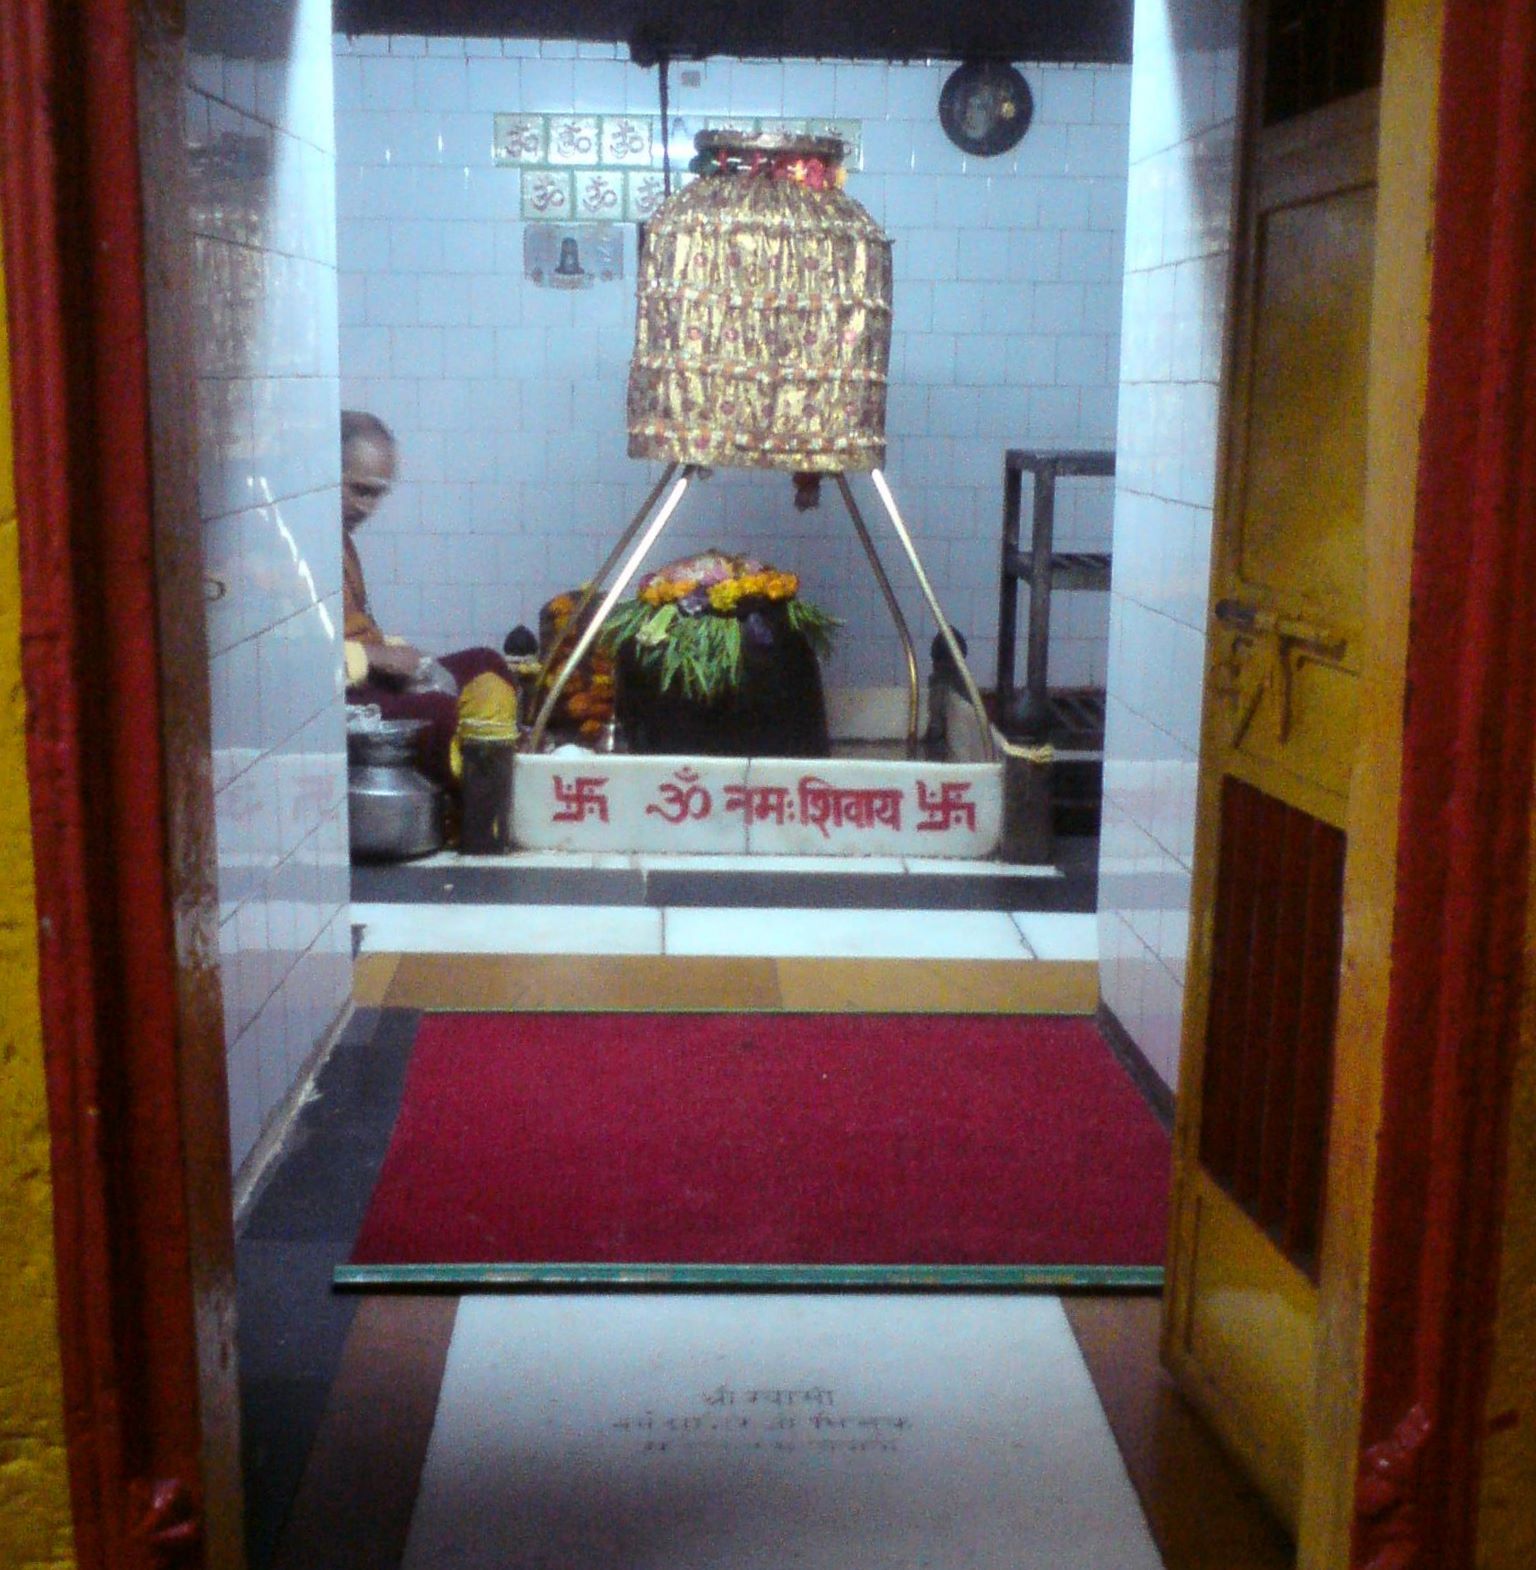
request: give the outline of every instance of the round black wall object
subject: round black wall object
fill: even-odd
[[[940,95],[939,110],[941,125],[952,142],[969,154],[986,157],[1002,154],[1017,145],[1030,125],[1034,109],[1032,94],[1022,74],[1010,64],[990,61],[975,61],[962,64],[947,78]]]

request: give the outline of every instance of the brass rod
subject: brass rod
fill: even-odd
[[[985,762],[995,761],[996,753],[991,726],[982,697],[920,559],[911,536],[901,517],[888,484],[881,470],[877,468],[870,471],[872,481],[916,575],[920,589],[933,615],[978,720]]]
[[[920,694],[918,662],[910,630],[893,587],[880,559],[873,540],[844,473],[839,472],[836,477],[842,497],[900,637],[908,678],[907,752],[910,757],[915,755],[917,746]]]
[[[596,614],[582,631],[570,656],[563,665],[539,711],[530,738],[528,751],[536,753],[540,750],[551,716],[570,677],[591,649],[617,602],[623,595],[653,545],[677,509],[696,470],[689,464],[677,480],[660,511],[646,529],[600,604]]]
[[[601,589],[608,575],[615,567],[653,509],[678,467],[675,461],[667,466],[630,523],[624,530],[602,564],[583,589],[569,619],[571,623],[578,623]],[[554,653],[552,648],[549,659],[545,661],[539,673],[538,686],[541,690],[548,677]]]

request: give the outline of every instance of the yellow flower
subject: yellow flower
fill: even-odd
[[[697,587],[696,581],[691,579],[668,580],[664,579],[654,579],[638,595],[642,602],[653,607],[660,607],[683,599]]]
[[[741,601],[749,599],[766,599],[770,601],[780,601],[794,597],[798,590],[798,578],[792,573],[765,570],[745,574],[713,586],[709,592],[709,602],[712,609],[719,614],[729,614],[736,610]]]

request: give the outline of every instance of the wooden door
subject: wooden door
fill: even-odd
[[[1377,93],[1371,87],[1297,109],[1273,78],[1284,70],[1273,28],[1258,42],[1241,206],[1243,214],[1207,658],[1190,975],[1186,1002],[1165,1350],[1169,1365],[1292,1527],[1297,1522],[1315,1347],[1348,814],[1356,728],[1363,609],[1367,380],[1376,195]]]

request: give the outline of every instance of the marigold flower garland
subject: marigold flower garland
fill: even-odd
[[[678,687],[685,695],[707,703],[739,690],[745,675],[745,644],[771,645],[775,632],[763,613],[778,606],[789,629],[807,640],[819,656],[827,655],[838,620],[798,597],[799,577],[755,560],[711,551],[665,567],[640,580],[635,597],[616,606],[603,632],[602,647],[615,653],[629,652],[642,670],[653,677],[662,692]]]

